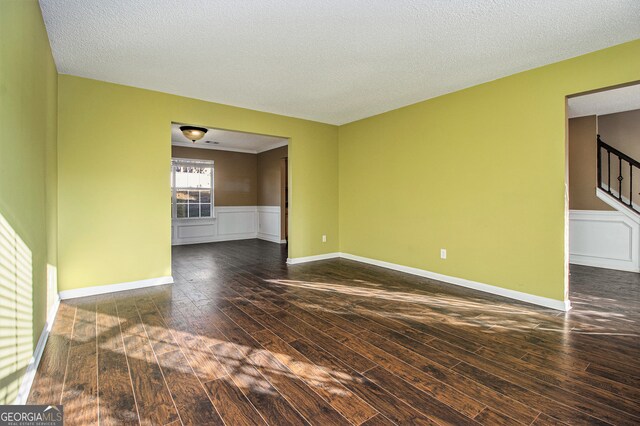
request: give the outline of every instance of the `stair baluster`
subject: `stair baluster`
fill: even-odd
[[[633,191],[633,178],[634,168],[636,172],[640,171],[640,163],[636,160],[607,144],[597,135],[597,181],[598,188],[606,192],[613,197],[618,199],[618,201],[635,212],[640,213],[640,207],[634,202]],[[611,183],[611,155],[618,158],[618,189],[617,194],[612,190]],[[628,198],[623,195],[623,182],[625,178],[623,175],[623,161],[629,164],[629,187]],[[607,154],[607,170],[606,189],[604,186],[602,171],[602,153],[603,149]]]

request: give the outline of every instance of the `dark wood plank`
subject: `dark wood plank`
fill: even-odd
[[[564,398],[559,398],[558,400],[550,399],[519,385],[491,374],[481,369],[469,365],[465,363],[461,363],[453,369],[461,372],[471,378],[498,392],[502,393],[525,404],[538,408],[558,419],[564,421],[571,423],[577,422],[585,424],[608,424],[604,421],[593,417],[581,411],[564,404]]]
[[[183,424],[201,425],[223,425],[224,423],[216,410],[205,389],[195,375],[181,351],[179,349],[172,352],[165,352],[158,356],[158,361],[176,405],[180,418]]]
[[[134,335],[147,338],[146,332],[135,303],[135,298],[123,299],[120,300],[116,299],[116,303],[119,317],[121,321],[121,327],[123,335]]]
[[[632,409],[630,408],[624,412],[612,407],[605,409],[605,405],[599,401],[578,395],[533,377],[525,377],[512,370],[506,365],[494,362],[485,358],[481,358],[469,353],[464,355],[466,361],[459,364],[453,369],[462,372],[471,372],[480,369],[493,375],[532,391],[547,396],[548,400],[562,401],[570,406],[577,407],[581,411],[593,417],[598,416],[602,420],[615,424],[633,424],[635,416],[626,413]],[[440,346],[444,348],[448,345],[443,342]]]
[[[241,425],[251,425],[266,424],[264,420],[252,404],[248,401],[243,393],[231,382],[224,378],[221,378],[204,384],[210,398],[222,418],[226,424]]]
[[[29,398],[31,404],[64,401],[67,423],[94,423],[98,415],[104,424],[135,422],[132,407],[137,408],[142,422],[163,424],[252,423],[284,424],[333,423],[369,424],[462,423],[472,421],[485,424],[636,424],[640,422],[640,331],[640,275],[571,265],[572,312],[561,313],[415,276],[342,259],[287,266],[287,251],[281,245],[255,240],[172,247],[174,284],[63,302],[43,354]],[[112,315],[115,301],[118,315]]]
[[[292,424],[309,424],[305,419],[271,382],[270,377],[270,372],[260,370],[253,360],[248,359],[248,355],[260,347],[258,343],[240,328],[234,329],[229,318],[222,315],[218,324],[240,335],[238,339],[247,345],[239,345],[229,341],[223,333],[216,327],[208,327],[208,334],[216,337],[210,347],[210,351],[214,354],[226,371],[227,375],[226,379],[243,393],[246,398],[258,411],[269,424],[287,423]]]
[[[318,367],[269,330],[264,330],[253,334],[254,338],[273,354],[279,361],[302,380],[349,421],[355,424],[360,424],[376,415],[377,411],[349,390],[324,369]]]
[[[65,424],[90,424],[98,422],[98,385],[97,352],[96,309],[95,303],[87,302],[78,305],[76,312],[71,345],[69,351],[68,362],[61,401],[65,408]]]
[[[245,299],[243,300],[237,300],[233,302],[246,313],[259,322],[266,328],[267,328],[273,332],[279,337],[288,342],[301,338],[302,336],[265,311],[261,309],[251,301]],[[270,311],[272,312],[278,312],[277,311]]]
[[[260,350],[251,352],[248,357],[264,377],[278,390],[280,394],[292,404],[297,410],[310,424],[319,425],[324,425],[328,424],[337,425],[349,425],[349,421],[344,417],[327,402],[318,396],[306,383],[299,379],[294,377],[290,370],[268,351],[264,350]]]
[[[627,373],[617,371],[601,365],[590,364],[582,370],[588,372],[592,376],[597,376],[605,378],[615,382],[627,385],[640,390],[640,377],[636,377]],[[522,359],[524,359],[529,362],[533,362],[528,356]]]
[[[291,371],[267,350],[262,349],[261,345],[243,329],[237,329],[238,324],[231,324],[231,318],[227,321],[221,318],[219,324],[222,328],[223,333],[232,331],[243,344],[239,351],[244,352],[244,356],[259,373],[264,378],[309,422],[313,424],[347,424],[347,420],[321,398],[301,380],[293,378]]]
[[[484,409],[485,405],[480,403],[452,387],[418,370],[409,364],[405,363],[400,359],[369,343],[337,328],[327,330],[327,333],[355,351],[364,355],[378,365],[383,367],[422,391],[426,392],[424,404],[428,406],[430,411],[436,411],[442,406],[438,402],[449,405],[472,418]],[[434,399],[432,408],[429,403],[430,398]],[[465,418],[461,418],[460,422],[464,423]],[[404,388],[406,394],[410,388]],[[371,378],[367,372],[365,376]],[[403,397],[396,394],[401,400]],[[368,371],[380,371],[374,369]],[[397,386],[400,382],[394,382]]]
[[[98,377],[100,402],[99,407],[99,418],[101,424],[110,425],[139,424],[137,409],[120,327],[120,322],[115,303],[111,301],[104,303],[100,303],[97,308],[98,354]]]
[[[543,413],[541,413],[535,420],[532,424],[532,425],[539,426],[564,426],[569,424],[571,423],[565,423],[551,417]]]
[[[178,345],[169,329],[163,320],[154,303],[149,300],[150,304],[145,312],[141,312],[140,315],[141,322],[150,339],[151,344],[156,355],[158,356],[166,352],[172,352],[178,349]]]
[[[357,315],[352,314],[344,316],[355,324],[386,338],[391,340],[442,365],[446,367],[453,367],[461,361],[455,357],[437,350],[426,344],[435,338],[431,337],[426,337],[419,340],[407,336],[400,332],[380,325],[370,319]]]
[[[365,376],[392,394],[432,419],[439,424],[460,425],[472,425],[477,423],[455,409],[431,396],[430,394],[423,392],[397,376],[380,367],[376,367],[364,373]]]
[[[272,315],[290,327],[295,329],[307,339],[328,350],[331,354],[347,364],[356,371],[361,372],[365,371],[375,366],[375,363],[367,359],[338,342],[319,330],[304,322],[289,313],[285,311],[278,311]]]
[[[318,347],[303,339],[301,339],[290,343],[295,349],[316,364],[330,369],[332,375],[339,380],[351,391],[377,410],[387,418],[398,424],[423,424],[434,425],[438,424],[383,389],[375,383],[351,369]]]
[[[391,426],[395,424],[382,415],[380,414],[379,414],[369,419],[361,424],[361,426]]]
[[[228,377],[241,391],[262,416],[269,424],[278,424],[282,423],[295,424],[309,424],[306,420],[278,390],[272,384],[252,363],[245,363],[240,369],[235,367],[237,365],[230,361],[228,369]],[[245,355],[237,350],[233,345],[220,343],[211,348],[213,352],[222,359],[242,359]]]
[[[74,318],[76,313],[76,307],[63,302],[61,302],[36,373],[29,397],[27,401],[28,404],[36,404],[47,405],[60,403],[67,364],[67,359],[71,342],[74,322]]]
[[[517,423],[516,420],[489,407],[487,407],[474,418],[475,421],[481,424],[489,426],[509,426]]]
[[[209,349],[209,345],[213,344],[213,341],[195,332],[193,328],[185,324],[180,326],[176,324],[171,331],[174,339],[185,356],[189,366],[193,369],[198,379],[204,382],[224,377],[227,373],[224,367]]]
[[[123,335],[124,345],[130,369],[132,382],[137,404],[140,421],[155,424],[166,424],[179,419],[174,403],[154,354],[151,344],[147,338],[135,335]]]
[[[223,308],[221,310],[237,324],[244,330],[249,333],[257,332],[264,329],[263,325],[241,310],[230,302],[229,304]]]
[[[379,348],[393,354],[408,364],[424,372],[435,379],[451,386],[483,404],[493,406],[502,413],[509,415],[521,423],[528,424],[539,415],[539,410],[514,400],[508,396],[498,392],[439,364],[390,340],[384,339],[372,332],[366,332],[359,335],[365,340]]]
[[[544,367],[532,365],[520,359],[514,358],[509,360],[509,368],[576,394],[599,401],[605,402],[610,406],[640,417],[640,408],[631,402],[640,400],[640,390],[623,384],[596,377],[583,372],[565,372]],[[474,353],[486,358],[495,360],[496,350],[483,348]]]

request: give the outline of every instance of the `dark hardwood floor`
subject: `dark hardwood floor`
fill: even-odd
[[[62,302],[29,397],[29,403],[64,403],[66,424],[221,424],[232,425],[255,424],[381,425],[394,424],[613,424],[640,424],[640,275],[572,265],[571,281],[574,310],[566,314],[504,299],[433,281],[345,260],[329,260],[287,267],[281,245],[255,240],[174,247],[173,262],[175,284]]]

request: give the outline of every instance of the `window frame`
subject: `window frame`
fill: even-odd
[[[214,180],[215,169],[213,160],[201,160],[178,158],[171,158],[171,167],[170,182],[172,194],[172,200],[171,215],[172,221],[190,222],[199,221],[211,221],[215,220],[214,197],[215,190],[214,186],[215,178]],[[177,189],[175,185],[176,179],[176,167],[186,167],[192,167],[211,168],[211,184],[210,207],[211,215],[204,217],[187,217],[177,218]],[[201,188],[187,188],[187,190],[201,190]]]

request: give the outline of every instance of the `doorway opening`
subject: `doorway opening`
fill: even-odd
[[[588,283],[600,282],[599,286],[615,275],[622,293],[638,286],[640,267],[640,84],[636,83],[569,96],[567,100],[568,222],[568,253],[570,278],[566,290],[569,299],[585,290],[602,297],[607,294],[614,299],[625,299],[623,294],[613,296],[614,287],[602,288]]]
[[[285,137],[258,134],[214,128],[188,123],[171,123],[171,152],[172,156],[171,175],[171,225],[172,245],[185,245],[237,240],[259,239],[276,244],[287,245],[289,228],[288,223],[289,194],[288,151],[289,139]],[[185,126],[197,127],[205,134],[195,136],[187,131],[183,132]],[[194,141],[187,138],[198,136],[202,137]]]

